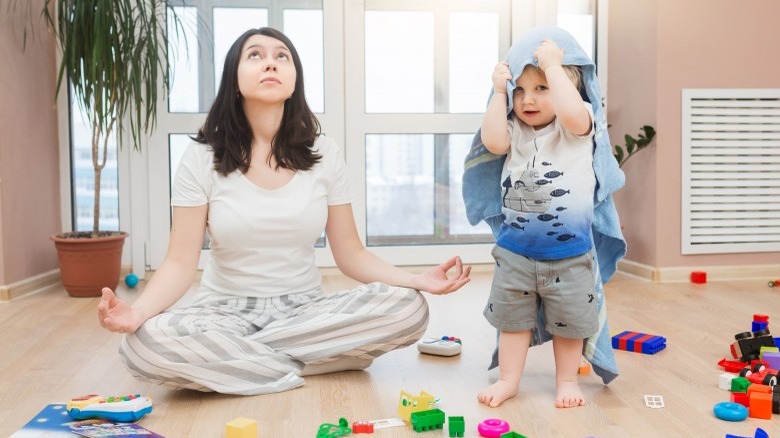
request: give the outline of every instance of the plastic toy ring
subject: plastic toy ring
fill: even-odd
[[[744,406],[738,403],[730,402],[721,402],[714,405],[713,411],[715,416],[720,419],[727,421],[741,421],[746,419],[748,415],[748,409]]]
[[[477,428],[480,436],[487,438],[500,438],[500,436],[510,430],[510,426],[506,421],[499,419],[486,419],[479,423]]]

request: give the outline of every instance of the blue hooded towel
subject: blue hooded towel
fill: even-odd
[[[611,194],[624,185],[624,175],[612,153],[612,147],[608,136],[607,125],[595,65],[570,33],[558,27],[539,27],[529,31],[513,44],[506,57],[513,79],[507,83],[507,116],[511,113],[513,106],[512,97],[516,79],[527,64],[535,64],[534,53],[544,40],[551,40],[564,50],[563,64],[580,66],[582,73],[583,97],[592,104],[595,125],[593,167],[596,178],[596,186],[593,202],[594,213],[591,231],[594,245],[596,288],[598,296],[599,333],[585,341],[582,354],[592,363],[595,372],[607,384],[617,377],[618,373],[608,327],[603,285],[612,277],[616,270],[618,261],[625,255],[627,249]],[[465,161],[463,180],[463,196],[469,221],[473,226],[484,220],[496,235],[504,219],[501,209],[500,181],[505,155],[495,155],[489,152],[482,143],[480,131],[476,132]],[[538,345],[552,339],[552,335],[544,329],[543,311],[540,307],[537,327],[532,332],[532,345]],[[489,370],[498,365],[498,348],[495,349]]]

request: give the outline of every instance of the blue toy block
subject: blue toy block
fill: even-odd
[[[767,322],[753,321],[751,327],[752,327],[751,331],[754,332],[761,330],[767,329],[768,328],[768,324]]]
[[[612,337],[612,347],[615,349],[638,352],[645,354],[654,354],[666,348],[666,337],[629,331],[625,331]]]

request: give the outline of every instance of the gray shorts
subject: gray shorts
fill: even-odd
[[[512,252],[496,245],[492,252],[496,263],[489,301],[483,313],[488,322],[499,330],[511,332],[525,331],[536,327],[538,311],[541,302],[544,314],[545,329],[553,335],[575,339],[582,339],[595,335],[598,329],[597,298],[595,288],[595,277],[593,267],[593,256],[591,251],[578,256],[557,260],[535,260]]]

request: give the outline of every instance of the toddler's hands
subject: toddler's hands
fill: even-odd
[[[492,75],[492,79],[493,83],[494,93],[500,93],[507,94],[507,81],[510,81],[512,79],[512,75],[509,69],[508,62],[502,61],[495,65],[494,71]]]
[[[544,42],[538,47],[534,53],[534,55],[538,62],[538,66],[542,71],[546,71],[548,67],[555,66],[561,66],[563,61],[564,49],[559,48],[555,42],[548,40],[544,40]]]

